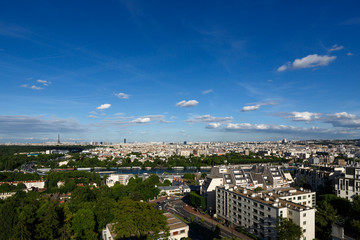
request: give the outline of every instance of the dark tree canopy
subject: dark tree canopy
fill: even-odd
[[[278,239],[281,240],[298,240],[301,238],[302,234],[302,230],[300,226],[296,224],[290,219],[283,218],[279,218],[278,222],[277,223],[276,229],[278,233]]]

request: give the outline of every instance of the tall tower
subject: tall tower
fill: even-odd
[[[126,138],[124,138],[124,144],[126,144]]]
[[[58,134],[58,137],[57,144],[61,144],[60,139],[60,134]]]

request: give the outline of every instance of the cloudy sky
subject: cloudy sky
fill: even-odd
[[[360,138],[360,1],[280,1],[274,0],[250,1],[104,1],[23,1],[0,1],[0,142],[21,142],[54,141],[60,133],[63,141],[103,141],[120,142],[124,138],[133,141],[254,141],[289,139],[331,139]]]

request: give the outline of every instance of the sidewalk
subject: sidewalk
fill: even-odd
[[[184,210],[191,214],[204,219],[204,221],[205,221],[211,224],[215,227],[218,223],[221,229],[233,234],[236,238],[238,238],[242,240],[253,240],[253,239],[243,234],[236,231],[235,229],[224,226],[223,225],[219,223],[208,215],[202,214],[192,209],[192,207],[187,205],[184,205]]]

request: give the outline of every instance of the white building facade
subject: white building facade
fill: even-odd
[[[282,199],[276,194],[270,194],[270,192],[256,193],[250,190],[242,189],[227,189],[224,187],[216,187],[216,211],[217,217],[221,218],[234,225],[242,227],[259,237],[260,239],[275,240],[277,236],[277,233],[275,229],[279,217],[291,219],[291,220],[302,228],[303,233],[302,240],[311,240],[315,238],[315,209],[309,206],[306,206],[286,200]],[[312,194],[308,193],[301,194],[297,194],[295,198],[306,196],[306,198],[312,199]]]

